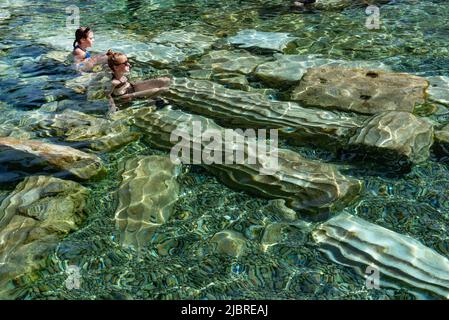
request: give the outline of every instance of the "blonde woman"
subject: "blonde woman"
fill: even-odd
[[[167,77],[158,78],[134,83],[129,81],[125,75],[129,72],[131,66],[126,55],[110,50],[106,54],[108,58],[108,64],[112,72],[111,91],[108,96],[110,103],[110,111],[115,112],[117,108],[114,101],[116,99],[123,101],[129,101],[134,98],[147,97],[152,97],[168,89],[170,85],[171,80]]]

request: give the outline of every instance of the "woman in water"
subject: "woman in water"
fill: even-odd
[[[109,93],[110,111],[113,112],[117,110],[114,99],[118,99],[124,101],[128,101],[134,98],[143,97],[150,97],[167,90],[171,82],[170,78],[165,77],[143,81],[135,83],[129,82],[125,74],[129,72],[131,66],[126,55],[109,50],[106,54],[108,58],[108,64],[112,72],[111,92]]]
[[[99,64],[106,63],[107,59],[107,55],[101,55],[93,57],[92,58],[91,54],[86,50],[94,45],[94,35],[92,30],[88,27],[81,27],[76,30],[75,35],[75,39],[73,45],[73,51],[74,61],[77,69],[85,71],[92,69],[95,65]]]

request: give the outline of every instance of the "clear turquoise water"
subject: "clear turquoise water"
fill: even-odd
[[[159,229],[149,245],[138,252],[120,247],[113,219],[117,199],[115,194],[121,179],[117,169],[121,160],[139,155],[161,153],[152,149],[142,140],[130,144],[114,152],[100,154],[108,169],[108,176],[100,181],[83,184],[91,190],[88,205],[90,215],[80,230],[67,236],[48,259],[46,268],[35,273],[32,283],[26,277],[19,284],[18,299],[327,299],[414,299],[407,290],[367,290],[364,279],[350,269],[333,263],[317,250],[306,230],[295,224],[287,226],[277,242],[265,252],[259,249],[264,227],[280,220],[269,201],[227,188],[201,168],[186,166],[180,179],[181,193],[174,217]],[[307,54],[318,53],[328,57],[350,60],[360,59],[385,62],[394,70],[422,75],[449,75],[448,23],[449,5],[448,1],[396,1],[381,8],[382,29],[375,31],[366,30],[364,8],[355,6],[340,12],[290,13],[282,1],[60,1],[15,1],[13,6],[7,6],[12,18],[0,21],[0,100],[1,104],[0,124],[20,127],[34,110],[49,101],[75,100],[86,109],[91,105],[84,97],[64,87],[64,82],[77,74],[56,61],[42,61],[41,56],[54,49],[47,45],[42,45],[40,40],[64,26],[66,20],[65,7],[74,4],[80,7],[82,25],[92,25],[97,35],[113,31],[141,39],[149,39],[164,31],[192,28],[199,32],[212,35],[222,32],[232,34],[242,29],[287,32],[300,38],[299,45],[289,53]],[[414,167],[410,173],[397,176],[386,175],[373,164],[360,164],[335,159],[333,155],[320,150],[287,146],[311,158],[340,164],[343,172],[364,180],[365,188],[360,201],[346,210],[369,221],[415,238],[449,258],[449,242],[447,229],[449,221],[449,174],[448,159],[432,157],[425,163]],[[239,259],[218,255],[211,249],[210,239],[215,233],[225,229],[234,229],[247,237],[247,253]],[[189,66],[171,66],[159,70],[144,63],[138,63],[132,74],[137,77],[152,77],[161,74],[183,75]],[[64,284],[67,265],[80,265],[82,278],[80,290],[68,290]],[[442,123],[449,123],[449,111],[442,109],[433,118]],[[2,186],[0,197],[6,196],[13,186]]]

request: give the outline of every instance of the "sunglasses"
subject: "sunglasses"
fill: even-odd
[[[120,63],[114,63],[114,65],[119,66],[124,64],[130,66],[131,66],[128,60],[124,61],[126,62]]]

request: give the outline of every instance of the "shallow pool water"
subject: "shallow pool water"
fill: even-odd
[[[159,227],[148,244],[140,249],[121,247],[113,216],[118,203],[117,190],[121,181],[119,162],[142,155],[165,154],[142,138],[111,152],[98,152],[108,171],[104,179],[80,183],[90,190],[86,207],[89,214],[80,229],[66,236],[46,259],[44,267],[15,281],[14,297],[20,299],[415,299],[407,288],[369,290],[364,279],[352,269],[332,262],[321,252],[308,231],[320,221],[300,212],[296,222],[281,221],[277,201],[261,198],[227,187],[202,167],[185,164],[178,179],[180,190],[174,214],[168,222]],[[162,75],[187,76],[195,63],[210,50],[229,49],[224,39],[246,29],[287,33],[297,38],[294,46],[288,46],[283,53],[300,55],[319,54],[324,58],[381,62],[393,70],[424,76],[449,76],[449,23],[449,2],[444,0],[397,0],[380,6],[380,30],[369,30],[365,24],[367,17],[364,6],[352,5],[343,10],[314,10],[310,12],[295,12],[290,9],[287,1],[144,0],[90,1],[0,1],[0,127],[17,129],[17,134],[26,137],[29,124],[55,112],[42,109],[52,103],[67,103],[67,107],[104,117],[107,101],[91,100],[65,85],[79,75],[66,64],[47,57],[53,51],[70,53],[74,28],[66,28],[68,6],[77,6],[80,11],[80,24],[91,26],[95,32],[96,44],[92,51],[101,52],[109,47],[129,49],[134,66],[130,77],[143,79]],[[387,172],[375,162],[348,159],[317,148],[295,146],[281,140],[281,145],[309,158],[338,165],[342,173],[361,179],[365,188],[360,198],[344,210],[368,221],[416,239],[449,259],[449,159],[432,153],[429,160],[404,173]],[[198,39],[177,39],[178,47],[168,54],[160,53],[169,63],[156,63],[147,55],[145,46],[161,33],[173,30],[184,30],[215,38],[214,44],[203,51]],[[233,230],[245,235],[245,254],[235,257],[216,253],[211,239],[218,231]],[[69,265],[80,267],[80,288],[71,290],[65,284]],[[262,239],[266,228],[276,223],[284,223],[271,244],[265,246]],[[449,122],[449,110],[441,104],[431,120],[442,125]],[[16,183],[1,185],[0,199],[4,199],[15,187]],[[258,49],[248,49],[249,53],[262,57],[271,57],[273,53]],[[287,93],[278,88],[271,88],[274,99],[283,99]],[[261,89],[267,86],[257,80],[249,78],[250,86]],[[51,136],[31,137],[49,141],[59,141]]]

